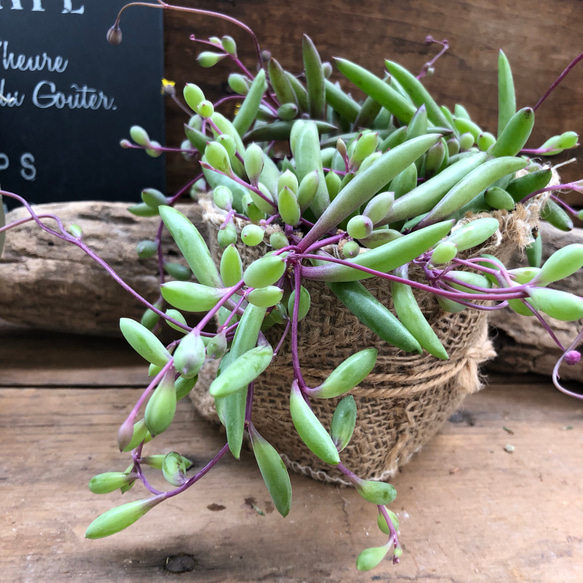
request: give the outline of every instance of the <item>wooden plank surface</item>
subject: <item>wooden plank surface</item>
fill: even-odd
[[[0,485],[0,580],[14,582],[203,581],[217,583],[272,581],[294,583],[389,581],[435,583],[485,582],[580,583],[583,575],[583,468],[583,405],[559,394],[539,379],[497,379],[484,391],[467,399],[466,406],[393,481],[399,493],[394,509],[400,516],[404,556],[399,566],[386,563],[372,573],[356,573],[353,562],[362,548],[383,543],[375,526],[375,510],[352,490],[318,483],[300,476],[292,476],[294,502],[290,515],[284,520],[274,511],[251,455],[245,452],[241,462],[226,460],[189,492],[158,507],[126,532],[96,542],[83,539],[86,526],[100,513],[122,502],[118,493],[102,496],[91,495],[85,484],[98,472],[124,469],[129,461],[115,450],[115,430],[139,394],[135,388],[0,388]],[[176,426],[151,452],[176,450],[194,459],[199,468],[224,442],[216,428],[197,418],[189,402],[180,402]],[[145,492],[135,487],[122,501],[142,498]],[[186,576],[170,571],[192,569]],[[513,454],[505,451],[507,443],[515,447]]]

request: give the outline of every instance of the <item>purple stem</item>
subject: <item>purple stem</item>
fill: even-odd
[[[424,64],[420,72],[416,78],[419,80],[425,77],[428,71],[437,61],[449,48],[449,44],[447,40],[437,41],[431,37],[429,34],[426,38],[426,44],[430,44],[433,43],[441,45],[442,47],[438,54],[432,59]]]
[[[157,4],[141,2],[135,2],[125,5],[119,12],[114,26],[119,27],[119,23],[123,12],[128,8],[132,6],[140,6],[153,8],[168,9],[180,12],[185,12],[204,16],[208,16],[226,21],[239,27],[249,34],[252,38],[258,58],[258,62],[262,65],[263,61],[261,49],[257,38],[252,29],[240,21],[232,17],[217,12],[168,4],[161,0],[157,0]]]
[[[293,312],[291,320],[291,339],[292,365],[295,379],[297,380],[300,390],[304,391],[307,386],[303,378],[299,359],[298,346],[298,330],[299,324],[298,319],[301,289],[301,273],[302,269],[299,263],[297,263],[294,268],[294,286],[295,292]]]
[[[207,474],[230,449],[227,442],[212,459],[195,475],[190,478],[181,486],[173,491],[167,492],[163,496],[167,499],[177,495],[189,488]]]
[[[548,97],[554,90],[562,81],[566,76],[583,58],[583,51],[574,59],[571,62],[557,78],[551,85],[545,93],[534,106],[533,109],[535,112],[540,106]]]
[[[554,367],[552,375],[553,382],[556,388],[563,393],[567,395],[578,399],[583,401],[583,395],[581,394],[570,391],[561,385],[559,381],[560,376],[559,374],[559,370],[567,352],[574,350],[580,344],[583,339],[583,330],[579,332],[579,333],[575,339],[568,348],[561,356],[558,360]]]
[[[292,320],[288,319],[285,329],[273,353],[274,358],[276,357],[279,352],[286,338],[291,326],[291,321]]]
[[[484,300],[497,301],[511,299],[519,299],[526,296],[524,293],[514,294],[511,291],[501,290],[507,294],[500,298],[490,293],[463,294],[463,292],[450,292],[425,284],[420,283],[412,280],[407,280],[390,274],[384,273],[350,262],[330,257],[320,255],[302,254],[301,259],[312,259],[323,260],[351,267],[389,281],[394,281],[407,284],[414,288],[429,292],[443,297],[457,301],[462,297],[477,300]],[[308,279],[316,277],[325,270],[323,266],[314,267],[308,266],[309,267],[302,267],[302,275]]]

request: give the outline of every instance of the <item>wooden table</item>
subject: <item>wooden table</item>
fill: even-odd
[[[96,497],[87,490],[88,479],[99,472],[125,469],[129,461],[116,450],[116,429],[136,399],[144,380],[144,368],[122,341],[53,335],[4,327],[0,332],[0,581],[39,582],[171,581],[312,583],[377,581],[439,583],[485,582],[580,583],[583,579],[583,404],[557,393],[547,380],[539,377],[491,378],[489,388],[467,399],[465,406],[393,481],[399,493],[394,509],[399,514],[404,555],[398,567],[386,562],[374,571],[359,574],[353,564],[361,549],[385,542],[376,528],[374,508],[350,489],[321,484],[300,476],[292,476],[294,503],[286,520],[274,512],[252,457],[246,452],[240,462],[227,459],[190,491],[158,507],[122,534],[95,542],[84,539],[85,527],[100,513],[122,502],[118,493]],[[202,465],[224,442],[218,430],[197,417],[188,401],[179,403],[176,426],[160,440],[159,451],[177,450]],[[144,497],[138,486],[123,501]]]

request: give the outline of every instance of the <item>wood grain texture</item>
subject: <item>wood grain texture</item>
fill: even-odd
[[[308,0],[274,2],[267,0],[239,2],[204,0],[182,0],[181,5],[224,12],[243,21],[257,32],[262,48],[269,49],[285,68],[297,73],[301,70],[301,37],[304,32],[313,39],[324,60],[339,56],[352,60],[381,75],[383,69],[383,59],[390,58],[417,72],[435,53],[437,48],[424,46],[425,36],[430,35],[439,40],[448,39],[451,48],[437,64],[436,73],[425,83],[438,102],[453,107],[457,102],[465,105],[477,122],[494,133],[497,126],[497,59],[499,49],[503,49],[510,60],[515,77],[518,107],[534,105],[558,75],[581,50],[580,31],[583,26],[583,11],[580,0],[552,0],[534,5],[530,0],[517,0],[511,3],[501,0],[454,0],[439,3],[414,0],[407,2],[388,2],[377,0],[357,3],[346,0],[323,0],[316,5]],[[241,58],[249,68],[255,63],[253,46],[246,34],[233,26],[204,17],[165,11],[166,74],[181,87],[186,82],[196,82],[215,99],[224,92],[226,78],[231,69],[225,61],[212,69],[201,69],[195,60],[200,48],[189,39],[191,33],[204,40],[212,35],[232,34],[239,44]],[[579,105],[583,89],[583,71],[575,69],[537,113],[536,127],[529,145],[536,147],[551,135],[568,130],[583,132],[583,119]],[[185,115],[169,101],[167,112],[167,138],[170,143],[180,143]],[[191,175],[188,166],[177,156],[168,158],[170,185],[174,188]],[[580,178],[581,170],[577,164],[562,171],[564,179]]]
[[[583,407],[534,377],[496,377],[487,389],[467,399],[464,407],[394,480],[399,496],[392,508],[400,515],[404,556],[399,567],[386,563],[370,573],[355,572],[354,561],[362,548],[384,542],[376,529],[374,508],[351,489],[342,489],[292,475],[294,501],[290,515],[282,520],[274,510],[251,455],[245,451],[240,462],[226,458],[193,489],[155,509],[124,533],[94,542],[83,539],[86,527],[97,515],[118,504],[144,497],[144,491],[136,487],[122,498],[116,493],[102,496],[91,495],[86,486],[89,478],[99,472],[124,469],[129,461],[116,450],[116,429],[139,395],[139,390],[121,387],[77,388],[68,384],[66,370],[61,368],[62,387],[0,388],[0,487],[0,580],[25,583],[169,581],[315,583],[381,582],[462,583],[580,583],[583,566],[583,517],[580,504],[583,494]],[[199,469],[225,442],[219,431],[196,416],[188,400],[180,403],[174,428],[147,447],[151,454],[176,450],[193,459]],[[64,337],[52,342],[79,365],[68,372],[83,387],[95,376],[95,368],[111,361],[112,348],[105,339],[91,347],[69,345]],[[128,379],[135,364],[129,348],[119,346],[114,364],[119,369],[127,357]],[[38,354],[34,336],[28,349],[21,338],[21,358]],[[505,451],[507,443],[515,447],[513,454]],[[36,378],[45,378],[41,367]]]

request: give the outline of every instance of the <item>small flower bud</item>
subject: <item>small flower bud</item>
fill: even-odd
[[[77,239],[81,239],[83,234],[80,226],[76,224],[70,224],[67,230],[70,234]]]
[[[122,43],[122,32],[118,24],[114,24],[107,32],[107,42],[112,45],[116,46]]]
[[[166,205],[168,202],[168,200],[164,194],[158,190],[153,188],[146,188],[142,190],[141,195],[142,201],[150,207],[152,208],[156,208],[161,205]]]
[[[576,350],[573,350],[566,352],[565,357],[564,359],[567,364],[572,366],[580,362],[581,358],[581,353]]]
[[[328,79],[331,77],[333,70],[332,66],[329,62],[325,62],[323,63],[322,64],[322,71],[325,78]]]

